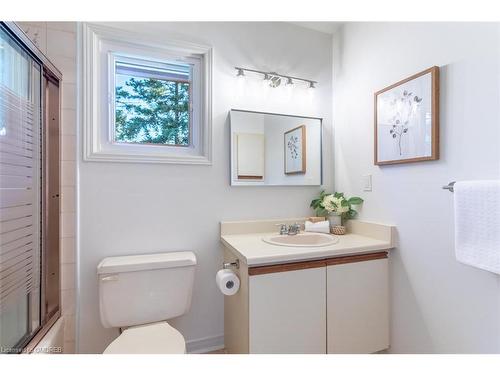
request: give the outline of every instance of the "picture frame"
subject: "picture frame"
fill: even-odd
[[[380,166],[384,165],[408,163],[435,160],[439,160],[439,67],[434,66],[393,84],[379,91],[374,94],[374,164]]]
[[[284,134],[284,173],[287,175],[298,174],[302,174],[306,173],[306,125],[301,125],[297,127],[287,131]]]

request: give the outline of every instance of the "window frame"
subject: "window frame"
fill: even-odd
[[[212,47],[163,37],[159,40],[157,35],[135,33],[88,23],[82,23],[79,30],[82,54],[80,62],[80,76],[82,80],[81,102],[82,106],[81,117],[84,134],[83,160],[88,161],[155,163],[190,164],[212,165]],[[115,68],[117,59],[130,59],[136,61],[143,60],[146,67],[154,64],[187,63],[193,66],[192,81],[190,85],[190,98],[191,106],[190,121],[192,141],[189,146],[118,142],[114,142],[115,102]]]

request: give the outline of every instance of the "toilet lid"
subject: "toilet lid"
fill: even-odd
[[[164,322],[131,327],[127,329],[105,349],[104,354],[185,354],[185,341],[181,333],[165,322]]]

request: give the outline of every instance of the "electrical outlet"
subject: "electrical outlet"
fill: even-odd
[[[372,175],[365,175],[362,177],[363,191],[372,191]]]

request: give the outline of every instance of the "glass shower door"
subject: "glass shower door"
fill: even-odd
[[[40,305],[41,224],[42,178],[41,135],[41,66],[4,28],[0,26],[0,353],[19,352],[32,337],[40,325]]]

